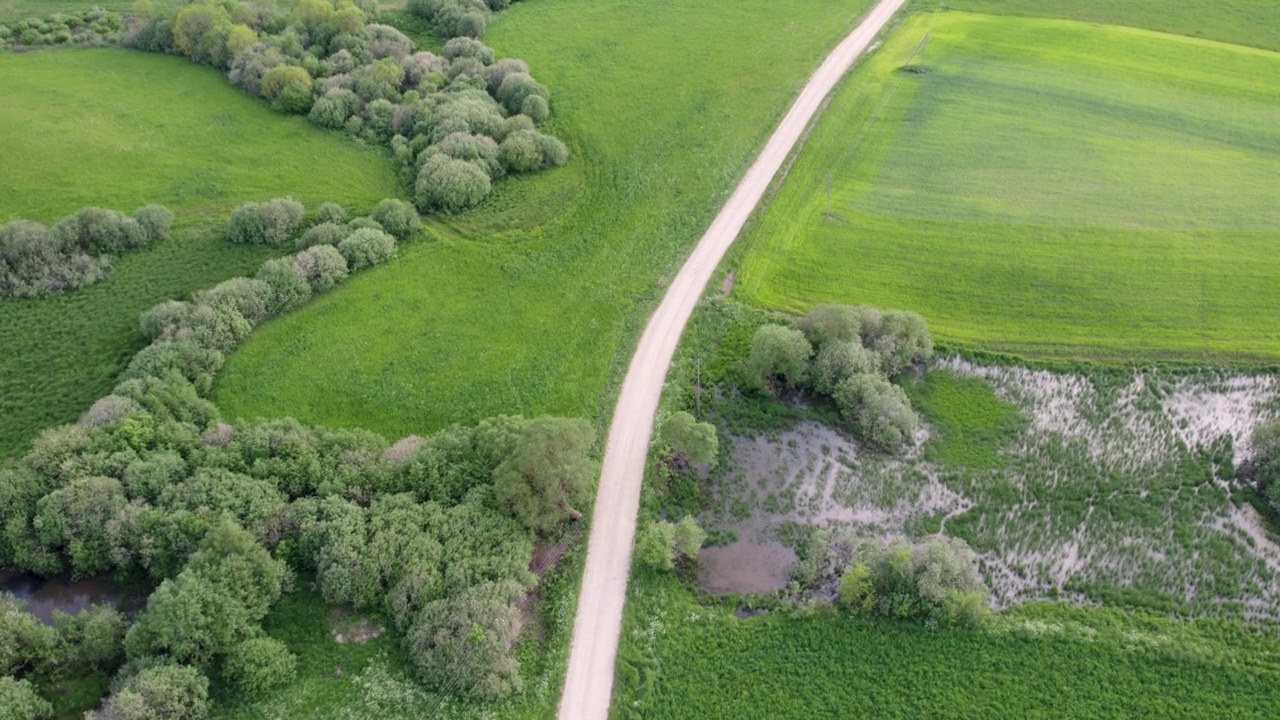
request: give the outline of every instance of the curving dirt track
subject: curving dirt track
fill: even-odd
[[[608,714],[642,480],[655,415],[664,381],[681,333],[719,261],[730,246],[826,96],[906,0],[881,0],[855,29],[830,53],[812,77],[677,275],[645,329],[623,383],[606,444],[601,478],[592,517],[588,551],[571,644],[567,675],[559,709],[558,720],[605,720]]]

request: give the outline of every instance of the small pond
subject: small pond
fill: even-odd
[[[35,575],[0,569],[0,592],[12,594],[25,601],[25,610],[47,624],[52,622],[54,610],[60,610],[69,614],[75,614],[94,605],[119,606],[125,593],[105,577],[88,578],[74,581],[63,578],[44,578]]]

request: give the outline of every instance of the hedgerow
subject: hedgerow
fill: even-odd
[[[15,220],[0,226],[0,297],[43,297],[87,286],[109,277],[111,269],[110,255],[168,240],[174,215],[165,208],[157,205],[148,205],[136,210],[132,216],[100,208],[86,208],[63,218],[51,227],[25,220]]]

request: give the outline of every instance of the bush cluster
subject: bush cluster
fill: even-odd
[[[113,45],[120,42],[125,25],[124,19],[121,14],[94,7],[88,10],[65,13],[58,13],[42,18],[28,19],[0,22],[0,43],[9,46],[12,50],[19,51],[29,47],[60,45],[87,47]]]
[[[1251,478],[1258,493],[1271,508],[1275,514],[1280,515],[1280,421],[1271,421],[1257,426],[1251,435],[1250,444],[1252,455],[1243,468],[1243,474]]]
[[[304,0],[286,16],[266,6],[244,3],[191,4],[172,15],[136,21],[126,37],[126,43],[149,51],[177,53],[227,72],[232,83],[251,95],[265,98],[281,112],[303,114],[320,127],[343,130],[366,142],[390,145],[419,209],[456,212],[476,205],[487,196],[494,181],[507,173],[523,173],[565,164],[568,152],[563,143],[535,128],[550,115],[549,90],[530,76],[528,65],[517,59],[497,59],[493,50],[478,40],[492,8],[479,0],[430,0],[410,5],[419,14],[427,13],[448,40],[440,55],[416,50],[412,41],[395,28],[373,22],[375,3],[357,5],[347,0]]]
[[[247,695],[259,694],[294,676],[297,662],[279,642],[262,637],[261,621],[291,582],[293,568],[311,573],[327,602],[379,610],[394,621],[413,665],[426,683],[479,697],[500,697],[521,690],[519,665],[512,651],[520,629],[518,604],[536,581],[529,569],[534,540],[578,518],[594,475],[594,428],[579,419],[501,417],[391,444],[372,432],[307,427],[291,419],[225,423],[207,396],[224,354],[255,326],[330,286],[348,272],[394,253],[395,239],[370,218],[356,218],[338,242],[317,242],[291,256],[267,261],[256,278],[235,278],[193,295],[193,300],[164,302],[143,314],[139,326],[154,342],[136,355],[112,392],[88,409],[76,424],[47,430],[17,464],[0,470],[0,565],[45,575],[87,576],[108,573],[153,586],[144,610],[128,630],[117,612],[97,609],[47,628],[0,597],[0,674],[16,679],[0,685],[0,698],[26,703],[24,675],[56,666],[113,668],[127,657],[97,718],[201,718],[208,713],[208,676],[215,674]],[[381,203],[374,213],[397,233],[411,233],[416,215],[403,202]],[[336,205],[325,205],[318,226],[338,226],[347,215]]]
[[[109,276],[111,270],[110,255],[164,241],[170,237],[173,214],[162,206],[148,205],[135,211],[132,216],[101,208],[86,208],[63,218],[51,227],[25,220],[16,220],[0,226],[0,297],[43,297],[91,285]]]
[[[901,619],[943,620],[954,623],[973,624],[980,620],[986,609],[987,590],[980,576],[976,554],[960,539],[938,535],[914,546],[901,539],[885,543],[873,540],[862,542],[854,549],[852,561],[841,577],[839,591],[840,604],[859,614]]]
[[[834,400],[843,421],[867,442],[890,451],[910,440],[919,422],[903,389],[889,381],[911,367],[932,358],[933,345],[925,320],[916,313],[894,310],[884,312],[867,306],[819,305],[796,322],[794,327],[772,324],[759,327],[753,338],[750,353],[745,362],[745,372],[761,388],[774,394],[802,386]]]

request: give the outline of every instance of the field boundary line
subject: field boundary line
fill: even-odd
[[[821,104],[907,0],[880,0],[857,27],[822,61],[678,273],[646,326],[627,371],[611,421],[591,523],[588,549],[571,640],[567,672],[558,713],[559,720],[604,720],[608,717],[641,488],[656,411],[668,369],[681,334],[719,262],[742,229]]]

